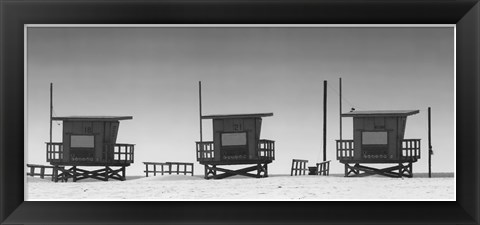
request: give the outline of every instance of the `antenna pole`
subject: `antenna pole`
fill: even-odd
[[[53,83],[50,83],[50,124],[49,141],[49,151],[52,152],[52,121],[53,105]]]
[[[324,97],[323,106],[324,110],[323,115],[323,161],[326,161],[326,139],[327,125],[326,127],[327,119],[327,82],[328,81],[324,80]]]
[[[339,78],[339,119],[340,127],[339,125],[340,130],[339,128],[340,137],[340,141],[342,141],[342,115],[341,117],[342,111],[342,78]]]
[[[202,105],[201,88],[201,81],[199,81],[199,111],[200,133],[200,142],[201,142],[200,146],[200,150],[203,150],[203,146],[202,144],[203,140],[202,127]]]
[[[431,142],[431,107],[428,107],[428,143],[429,147],[428,162],[428,170],[429,178],[431,178],[431,157],[433,153]]]

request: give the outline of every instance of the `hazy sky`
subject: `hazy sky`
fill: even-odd
[[[433,151],[432,172],[454,172],[454,27],[418,28],[345,27],[341,28],[324,27],[298,28],[230,28],[198,27],[168,28],[164,27],[110,28],[65,28],[29,27],[27,31],[27,139],[27,163],[46,164],[45,142],[49,141],[49,82],[54,83],[54,110],[56,116],[88,115],[133,116],[133,120],[121,121],[117,142],[135,144],[135,163],[127,169],[127,175],[143,174],[144,161],[174,161],[195,162],[196,174],[203,174],[203,169],[195,159],[195,141],[199,141],[198,102],[198,81],[202,81],[203,114],[254,113],[274,112],[274,117],[264,117],[261,138],[276,140],[276,159],[269,167],[269,174],[289,174],[292,158],[309,160],[311,165],[322,160],[323,98],[323,81],[328,80],[327,159],[332,160],[331,173],[343,173],[343,166],[335,157],[335,140],[339,138],[339,111],[338,78],[343,77],[343,111],[348,112],[351,107],[362,110],[419,109],[419,114],[408,117],[405,138],[422,138],[422,157],[413,167],[414,172],[428,172],[427,107],[432,107]],[[351,138],[353,130],[351,118],[343,118],[343,139]],[[211,120],[204,120],[204,140],[212,140]],[[53,141],[61,141],[62,126],[55,122]]]

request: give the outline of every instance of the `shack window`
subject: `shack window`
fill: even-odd
[[[362,144],[365,145],[384,145],[388,144],[388,133],[386,132],[362,132]]]
[[[222,133],[221,138],[222,147],[223,146],[243,146],[247,144],[246,133],[247,132],[242,132],[240,133]]]
[[[94,148],[94,136],[92,135],[71,135],[71,139],[70,146],[73,148]]]

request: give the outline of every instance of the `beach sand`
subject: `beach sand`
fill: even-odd
[[[26,194],[26,200],[170,200],[316,200],[320,201],[343,200],[455,200],[455,180],[453,176],[438,176],[430,178],[423,176],[419,176],[412,178],[391,178],[375,176],[357,178],[353,177],[344,177],[340,175],[322,176],[305,176],[271,175],[266,178],[257,179],[237,176],[220,180],[205,180],[203,176],[167,175],[151,177],[127,177],[127,181],[118,181],[112,180],[107,182],[88,179],[77,182],[53,182],[48,179],[42,179],[28,176],[25,188]]]

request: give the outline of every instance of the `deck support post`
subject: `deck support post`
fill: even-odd
[[[72,177],[74,183],[75,182],[77,181],[77,177],[76,174],[77,174],[76,170],[76,166],[74,166],[70,169],[72,169],[72,173],[75,175]]]
[[[148,177],[148,170],[149,172],[148,168],[148,164],[145,164],[146,177]],[[154,166],[154,170],[155,172],[155,167]],[[157,173],[153,173],[155,174]]]
[[[216,165],[214,165],[210,166],[206,164],[205,167],[205,174],[204,178],[206,179],[210,179],[216,177],[217,174],[216,173],[217,170]],[[213,176],[208,176],[211,174]]]
[[[52,181],[57,182],[58,182],[59,170],[59,166],[55,165],[53,171],[52,177]]]

